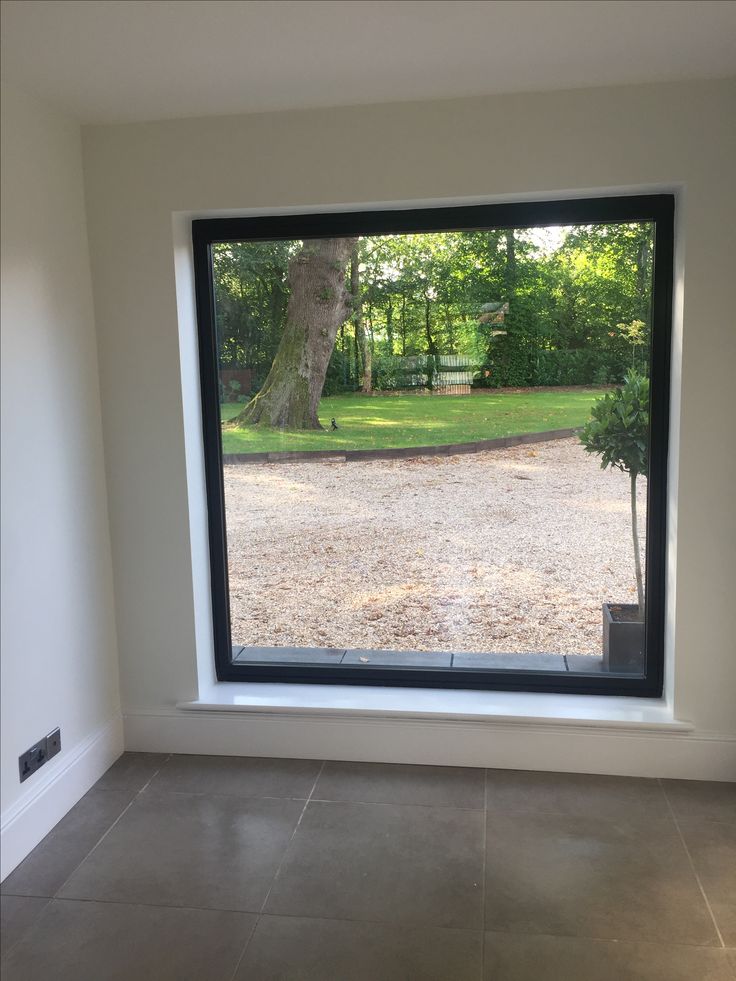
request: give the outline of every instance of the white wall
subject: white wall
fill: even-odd
[[[21,94],[4,88],[2,106],[2,751],[0,769],[2,784],[3,876],[46,833],[120,751],[119,696],[111,561],[102,440],[99,384],[84,203],[80,133],[77,125]],[[18,773],[18,755],[58,725],[62,731],[62,752],[21,786]]]
[[[189,514],[201,515],[201,479],[192,480],[185,438],[181,378],[173,229],[182,229],[181,213],[203,214],[220,209],[286,210],[398,202],[540,196],[611,189],[664,188],[679,191],[678,300],[684,329],[676,338],[675,364],[682,348],[682,421],[674,404],[673,503],[679,483],[679,501],[672,515],[670,567],[677,570],[677,589],[669,608],[669,646],[676,670],[668,686],[678,717],[693,721],[700,736],[736,736],[736,665],[731,594],[736,577],[732,387],[736,367],[732,262],[736,249],[735,145],[736,85],[728,81],[630,87],[88,128],[84,134],[86,185],[99,342],[124,713],[129,718],[172,714],[176,701],[196,697],[198,684],[192,550],[201,550],[201,525],[190,535]],[[192,340],[187,334],[183,351],[186,370]],[[187,307],[187,283],[178,308]]]

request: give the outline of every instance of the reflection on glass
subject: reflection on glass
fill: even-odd
[[[232,637],[238,661],[418,668],[643,672],[650,344],[653,233],[647,222],[295,241],[226,243],[213,246]]]

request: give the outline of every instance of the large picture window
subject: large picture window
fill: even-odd
[[[674,199],[668,194],[453,208],[200,220],[193,222],[217,678],[660,696],[663,679],[664,557]]]

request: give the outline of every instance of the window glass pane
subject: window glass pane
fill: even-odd
[[[644,675],[649,387],[652,310],[653,224],[638,222],[281,241],[229,242],[212,246],[233,656],[236,663],[465,672],[500,670]]]

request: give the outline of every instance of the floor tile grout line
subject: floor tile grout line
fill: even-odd
[[[38,915],[37,920],[52,901],[56,901],[59,893],[69,880],[92,853],[133,804],[139,795],[149,784],[171,757],[172,754],[168,754],[143,787],[137,791],[123,810],[106,831],[83,857],[57,889],[53,896],[16,896],[16,898],[34,898],[45,899],[46,903]],[[7,958],[11,951],[23,938],[22,936],[3,953],[3,959]],[[16,894],[6,893],[4,895],[12,896]],[[96,789],[94,784],[89,791]]]
[[[235,981],[241,964],[253,938],[260,922],[261,914],[257,912],[252,927],[248,934],[242,950],[237,959],[233,970],[229,978],[229,981]]]
[[[307,797],[291,798],[272,798],[304,802],[299,818],[285,849],[267,894],[259,911],[233,910],[233,912],[254,915],[254,923],[248,937],[235,969],[236,973],[251,942],[261,918],[270,915],[265,912],[265,907],[282,869],[288,851],[297,833],[309,803],[325,802],[330,803],[365,804],[384,803],[388,806],[396,806],[390,802],[336,801],[325,800],[315,797],[318,784],[326,766],[326,761],[322,761]],[[128,804],[105,832],[86,854],[53,896],[44,896],[34,897],[46,900],[39,916],[52,900],[64,902],[110,902],[114,904],[119,901],[90,900],[59,897],[58,895],[83,862],[92,854],[136,801],[148,788],[161,771],[171,759],[172,755],[168,754],[144,785],[136,791]],[[692,857],[673,806],[666,791],[662,780],[658,778],[657,782],[675,828],[686,852],[689,862],[714,925],[717,938],[722,950],[726,947],[716,919]],[[482,963],[485,956],[485,936],[486,872],[489,802],[489,773],[487,768],[483,768],[484,772],[483,805],[484,824],[483,839],[483,870],[482,897],[483,919],[481,930],[482,937],[481,941]],[[149,905],[161,908],[184,909],[189,908],[207,910],[211,907],[179,907],[166,904],[124,903],[120,905]],[[718,949],[718,946],[685,944],[684,947],[704,947],[708,949]],[[458,808],[474,812],[480,808]],[[442,807],[443,805],[426,804],[425,807]],[[348,920],[346,922],[368,922],[361,920]],[[612,941],[612,937],[599,939]],[[214,795],[228,797],[232,795]],[[15,947],[15,943],[6,953]],[[501,931],[514,933],[517,931]],[[328,919],[342,919],[333,917]],[[378,924],[385,922],[378,920]]]
[[[460,806],[454,803],[441,803],[437,802],[427,803],[388,801],[355,800],[347,798],[329,798],[281,795],[248,795],[213,792],[182,790],[169,790],[157,789],[156,793],[161,796],[175,796],[219,798],[245,801],[264,800],[280,800],[298,802],[341,804],[353,804],[363,806],[412,807],[439,808],[473,812],[482,811],[484,806]]]
[[[227,913],[254,917],[258,920],[265,918],[312,920],[331,922],[365,924],[378,927],[407,926],[441,931],[446,930],[465,934],[496,933],[511,936],[536,936],[554,938],[577,939],[600,943],[619,944],[632,944],[655,947],[676,947],[685,950],[693,950],[716,951],[722,949],[712,944],[699,944],[657,940],[627,939],[588,935],[551,933],[542,931],[528,931],[504,929],[497,927],[485,930],[469,927],[448,927],[438,923],[397,923],[395,919],[387,920],[333,916],[329,917],[299,914],[285,912],[261,914],[253,910],[234,909],[227,907],[173,906],[169,904],[136,901],[61,897],[14,897],[10,898],[41,898],[46,900],[46,905],[52,902],[68,904],[77,903],[97,905],[127,906],[200,912]]]
[[[698,950],[714,952],[722,949],[713,944],[697,943],[690,943],[663,939],[659,940],[629,938],[571,933],[555,933],[544,931],[509,929],[498,926],[487,929],[487,933],[518,937],[541,937],[553,939],[580,940],[588,942],[617,945],[647,946],[661,948],[675,948],[683,950]],[[732,948],[723,948],[727,951]],[[467,929],[465,928],[451,928],[455,929]],[[474,932],[469,930],[465,932]]]
[[[387,920],[336,916],[326,917],[285,912],[273,913],[262,913],[256,910],[238,909],[224,907],[183,905],[179,906],[168,903],[143,902],[119,899],[98,899],[74,897],[14,897],[10,898],[43,898],[47,904],[51,902],[68,904],[79,903],[97,905],[141,907],[199,912],[227,913],[255,917],[257,921],[263,918],[278,918],[316,920],[328,922],[355,923],[389,927],[397,925],[395,918]],[[412,923],[406,924],[398,924],[399,926],[424,927],[428,929],[447,930],[469,934],[478,934],[481,930],[470,927],[446,927],[439,923]],[[689,947],[694,945],[683,945]]]
[[[158,903],[150,901],[145,901],[125,899],[115,899],[60,896],[56,897],[38,897],[47,898],[49,902],[68,903],[77,903],[119,906],[148,907],[155,909],[165,909],[204,912],[230,913],[254,916],[258,915],[257,910],[237,909],[231,907],[184,905],[173,905],[169,903]],[[12,897],[16,898],[26,898],[24,897]]]
[[[327,760],[322,760],[321,764],[313,783],[309,795],[305,801],[296,824],[283,852],[281,858],[262,903],[253,927],[237,961],[230,979],[232,981],[236,978],[238,971],[257,929],[264,912],[272,891],[278,878],[292,842],[297,833],[303,818],[326,764]]]
[[[670,800],[665,787],[661,779],[658,780],[663,794],[667,803],[672,819],[687,856],[692,871],[715,929],[721,948],[725,948],[726,946],[716,918],[711,905],[710,901],[704,888],[690,851],[682,831],[675,811]]]
[[[346,797],[342,798],[293,795],[259,794],[247,795],[207,791],[156,789],[156,793],[163,796],[208,797],[247,801],[262,800],[280,800],[298,802],[345,804],[366,806],[409,807],[435,808],[474,812],[488,809],[487,804],[476,806],[465,806],[454,803],[378,800],[357,800]],[[536,808],[521,807],[517,808],[508,805],[491,812],[509,817],[543,816],[556,817],[570,817],[570,811],[563,809],[545,809],[543,805]],[[635,821],[649,821],[652,815],[645,812],[634,817]],[[616,821],[615,816],[598,820]],[[720,821],[716,823],[733,824],[729,821]],[[652,779],[650,778],[633,778],[637,779]],[[473,769],[487,769],[478,767]]]
[[[33,921],[27,925],[25,931],[21,931],[21,935],[2,953],[1,960],[6,961],[12,951],[25,937],[35,926],[37,922],[45,911],[50,903],[53,901],[53,897],[20,897],[10,895],[10,898],[36,898],[45,900],[43,907],[38,912]]]
[[[57,889],[51,898],[56,899],[59,894],[85,861],[87,860],[105,839],[147,788],[163,767],[169,760],[172,754],[167,754],[166,757],[158,768],[154,772],[142,787],[136,792],[123,810],[91,848],[87,851],[83,857]],[[89,789],[93,790],[94,786]]]
[[[190,790],[174,790],[154,788],[155,795],[162,797],[166,796],[177,797],[201,797],[221,799],[245,801],[264,800],[278,800],[298,802],[306,802],[307,796],[300,796],[265,794],[243,795],[245,794],[231,794],[219,792],[198,791]]]
[[[476,813],[485,809],[482,807],[464,807],[453,804],[428,803],[386,801],[367,801],[347,799],[321,798],[313,797],[307,802],[314,803],[342,804],[351,805],[366,806],[395,807],[451,809],[452,810]]]
[[[313,797],[314,792],[327,762],[323,760],[308,796],[305,802],[296,824],[284,851],[260,910],[261,915],[263,913],[271,893],[278,878],[285,860],[288,851],[298,831],[307,808]]]

